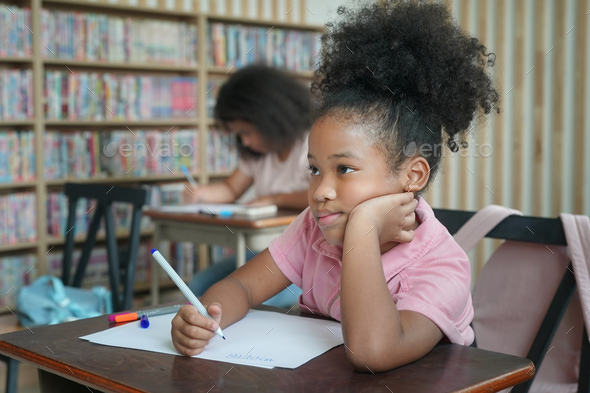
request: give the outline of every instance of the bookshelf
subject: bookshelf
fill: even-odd
[[[31,254],[35,257],[35,271],[38,277],[48,271],[47,254],[55,248],[59,249],[63,243],[63,238],[48,235],[48,195],[61,189],[66,181],[120,185],[146,184],[151,185],[182,181],[185,177],[178,171],[140,176],[122,175],[50,179],[45,176],[45,160],[47,156],[44,139],[49,132],[71,133],[79,131],[102,132],[116,131],[155,130],[165,133],[173,128],[195,130],[198,146],[194,153],[198,155],[198,170],[192,172],[200,184],[208,184],[210,180],[225,177],[229,173],[210,166],[208,154],[210,131],[216,123],[209,116],[208,102],[211,82],[217,83],[239,69],[239,65],[215,66],[210,63],[212,40],[209,32],[212,24],[264,30],[270,35],[278,30],[299,32],[303,34],[323,33],[324,27],[305,24],[305,0],[299,0],[299,22],[294,20],[294,12],[290,12],[284,20],[279,20],[277,0],[270,0],[272,19],[266,19],[263,15],[264,2],[256,1],[258,17],[244,17],[235,15],[231,0],[226,0],[226,15],[217,13],[218,0],[210,0],[207,14],[201,11],[201,3],[208,0],[0,0],[0,7],[13,14],[13,9],[30,9],[30,18],[22,32],[22,39],[30,39],[30,54],[3,54],[0,41],[0,71],[5,69],[30,71],[32,75],[32,118],[5,118],[0,110],[0,131],[33,132],[34,178],[20,181],[0,182],[0,196],[15,193],[30,193],[35,196],[36,240],[0,245],[0,258]],[[66,77],[72,74],[89,74],[140,77],[191,77],[196,79],[195,106],[190,116],[137,119],[116,118],[90,119],[51,119],[46,117],[48,101],[47,71],[63,73]],[[133,59],[110,61],[99,51],[99,59],[92,59],[85,45],[86,58],[79,59],[75,50],[70,59],[57,57],[54,49],[44,48],[44,27],[48,24],[44,10],[59,13],[105,15],[113,23],[127,23],[131,26],[147,23],[178,24],[178,34],[193,33],[181,44],[190,47],[196,39],[196,56],[191,60],[188,51],[172,48],[181,55],[178,62],[149,61]],[[281,67],[298,79],[310,81],[312,70],[291,70]],[[153,232],[147,228],[141,233],[142,241],[150,238]],[[124,230],[117,233],[117,239],[124,241],[127,235]],[[248,9],[251,0],[241,0],[243,9]],[[138,288],[149,288],[149,284],[138,283]],[[0,85],[0,108],[3,97]],[[56,22],[55,26],[64,26]]]

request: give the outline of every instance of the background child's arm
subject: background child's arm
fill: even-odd
[[[341,317],[347,356],[354,367],[359,371],[370,372],[385,371],[407,364],[424,356],[442,339],[443,335],[439,328],[429,319],[418,313],[410,311],[398,311],[387,286],[381,260],[381,245],[391,242],[407,242],[413,238],[413,231],[403,230],[415,221],[414,211],[416,204],[411,195],[397,194],[375,198],[356,207],[349,218],[344,239],[341,281]],[[395,207],[385,214],[391,206]]]
[[[238,269],[226,278],[215,284],[202,296],[201,301],[208,310],[211,316],[224,328],[243,318],[250,308],[258,305],[275,295],[291,284],[276,265],[268,250],[264,250],[245,265]],[[217,328],[212,321],[199,314],[193,306],[183,306],[172,321],[172,338],[175,348],[184,355],[192,356],[201,353],[206,345],[215,334],[213,333]]]
[[[183,193],[184,203],[208,202],[217,203],[232,203],[245,193],[249,187],[253,184],[253,179],[240,171],[238,167],[229,177],[221,181],[204,186],[195,187],[188,184]]]

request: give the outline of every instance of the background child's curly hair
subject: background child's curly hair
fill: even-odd
[[[223,128],[227,128],[225,123],[236,120],[242,120],[252,123],[265,141],[271,146],[274,151],[279,151],[288,146],[292,146],[295,141],[301,138],[309,131],[310,125],[311,96],[308,87],[298,81],[283,71],[264,65],[251,65],[241,69],[231,76],[228,80],[220,89],[214,111],[214,117],[219,125]],[[246,159],[257,158],[262,155],[246,148],[238,137],[238,148],[241,157]]]
[[[389,1],[385,3],[363,5],[359,8],[339,7],[340,22],[327,25],[327,31],[322,37],[322,47],[319,64],[312,86],[312,92],[316,93],[319,104],[312,116],[316,119],[331,114],[343,115],[366,124],[371,139],[386,155],[389,165],[394,171],[410,157],[418,155],[416,148],[407,150],[409,145],[415,147],[428,146],[441,149],[444,142],[455,153],[460,145],[466,146],[465,138],[469,125],[477,112],[487,114],[493,110],[498,111],[499,96],[485,68],[494,65],[495,55],[488,52],[478,39],[467,35],[455,23],[445,5],[413,1]],[[439,168],[442,152],[432,151],[424,156],[431,167],[431,180]]]

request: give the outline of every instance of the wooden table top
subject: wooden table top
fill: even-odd
[[[0,336],[0,352],[48,371],[92,388],[107,392],[218,392],[222,391],[241,392],[347,392],[372,391],[408,393],[417,392],[491,392],[500,390],[532,378],[535,372],[532,362],[527,359],[454,344],[440,343],[428,355],[413,363],[388,372],[375,374],[355,372],[347,360],[343,346],[337,347],[294,370],[281,368],[267,369],[165,354],[99,345],[77,338],[109,328],[107,315],[94,318],[56,325],[22,330]]]
[[[275,214],[251,218],[243,216],[222,217],[199,213],[181,213],[163,212],[159,210],[147,210],[143,212],[144,215],[156,220],[169,220],[183,222],[209,224],[242,228],[258,229],[289,225],[300,213],[300,211],[281,209]]]

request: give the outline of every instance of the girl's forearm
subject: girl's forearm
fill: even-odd
[[[224,328],[242,319],[248,312],[251,306],[249,296],[241,284],[230,276],[220,281],[209,288],[202,297],[201,301],[205,307],[214,302],[221,304],[222,312],[221,327]]]
[[[201,200],[204,202],[221,203],[232,203],[239,197],[226,181],[222,181],[214,183],[202,187],[200,191]]]
[[[382,264],[378,236],[375,230],[370,230],[360,225],[348,226],[343,246],[343,256],[341,278],[341,318],[345,343],[349,349],[347,353],[349,359],[355,368],[360,371],[382,371],[391,369],[398,366],[398,350],[403,337],[403,333],[400,315],[391,296],[385,280]]]

